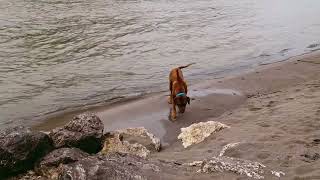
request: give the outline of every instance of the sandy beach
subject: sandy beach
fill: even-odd
[[[179,116],[176,122],[168,121],[169,109],[166,93],[153,94],[144,98],[108,106],[91,109],[104,121],[106,131],[130,127],[138,127],[143,126],[159,137],[163,143],[163,150],[151,156],[151,159],[172,160],[179,162],[188,162],[216,156],[224,145],[231,143],[240,142],[239,146],[232,148],[226,152],[226,156],[256,161],[274,169],[286,173],[281,179],[320,179],[320,159],[319,155],[320,143],[320,52],[297,56],[281,62],[260,66],[250,71],[190,86],[191,106],[187,107],[185,114]],[[180,128],[186,127],[194,123],[210,120],[221,122],[231,127],[209,137],[203,142],[184,149],[181,142],[177,137],[180,132]],[[43,130],[49,130],[55,127],[60,126],[70,119],[73,115],[80,112],[74,112],[58,117],[54,117],[33,128]],[[194,176],[183,175],[177,172],[175,178],[204,179],[209,179],[214,177],[218,179],[243,179],[237,175],[231,173],[213,174]],[[274,175],[264,179],[276,179]]]

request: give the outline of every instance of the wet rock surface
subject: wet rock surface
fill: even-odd
[[[137,155],[137,156],[145,158],[152,152],[160,151],[161,146],[160,139],[155,137],[154,135],[150,133],[144,128],[130,128],[117,131],[116,131],[105,134],[104,146],[101,152],[103,154],[105,154],[117,152],[130,154]]]
[[[89,153],[96,153],[100,151],[102,146],[102,139],[104,126],[102,122],[99,117],[93,114],[89,113],[84,113],[86,114],[81,114],[75,117],[67,124],[61,128],[57,128],[53,130],[48,134],[53,140],[55,148],[68,147],[75,147]]]
[[[48,135],[43,133],[30,130],[30,128],[20,126],[18,127],[10,128],[0,133],[0,178],[16,173],[22,172],[33,168],[34,164],[41,158],[46,154],[51,151],[53,147],[52,142]]]

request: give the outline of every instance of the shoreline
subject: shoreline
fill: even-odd
[[[284,77],[288,76],[288,78],[283,78],[277,81],[275,87],[268,88],[269,81],[265,86],[258,81],[260,80],[251,77],[259,76],[260,79],[272,80],[276,77],[269,77],[272,73],[279,71],[274,68],[288,64],[290,67],[300,59],[306,59],[315,56],[319,56],[320,52],[318,51],[292,57],[282,61],[264,65],[256,66],[256,68],[231,74],[222,78],[210,80],[204,82],[191,85],[189,94],[192,99],[191,106],[187,106],[187,112],[179,118],[175,124],[180,124],[187,125],[193,122],[192,118],[201,119],[196,121],[202,121],[206,116],[200,117],[193,116],[194,112],[207,111],[211,110],[200,110],[205,108],[201,103],[207,104],[210,99],[213,101],[213,110],[215,107],[215,103],[226,107],[216,109],[213,113],[209,113],[206,117],[217,117],[228,111],[234,110],[246,101],[248,95],[258,92],[267,91],[271,88],[283,88],[298,83],[301,79],[294,80],[295,73],[290,71],[295,71],[300,68],[291,67],[287,71],[292,73],[291,78],[285,73],[280,73],[280,76]],[[99,115],[106,125],[105,130],[114,130],[118,128],[124,128],[132,126],[143,126],[148,127],[155,131],[154,133],[159,136],[164,137],[166,132],[171,130],[165,129],[173,123],[168,120],[169,107],[167,104],[167,96],[168,92],[161,92],[157,93],[153,93],[131,98],[105,105],[95,106],[84,109],[80,109],[73,111],[57,115],[51,115],[45,120],[33,126],[34,129],[47,131],[56,127],[61,126],[71,119],[76,114],[87,111],[91,111]],[[151,127],[157,125],[162,126],[161,130]],[[253,88],[248,88],[245,84],[248,82]],[[149,119],[154,119],[151,121],[157,124],[148,123]],[[223,102],[226,97],[228,99],[225,104]],[[307,64],[302,66],[310,67]],[[250,83],[247,79],[252,79]],[[133,121],[129,119],[135,117]],[[296,75],[300,75],[298,71]],[[178,130],[176,127],[174,130]]]

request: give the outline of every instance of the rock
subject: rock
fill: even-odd
[[[76,148],[60,148],[62,149],[57,149],[51,152],[45,156],[37,166],[35,170],[38,174],[44,177],[51,179],[58,179],[57,168],[58,168],[60,164],[67,164],[75,162],[80,160],[89,156],[90,155]]]
[[[24,127],[20,126],[18,127],[10,128],[0,133],[0,178],[10,175],[14,175],[21,172],[26,171],[34,167],[34,164],[46,154],[53,149],[52,141],[49,136],[43,133],[30,130],[31,129]]]
[[[235,143],[230,143],[224,146],[222,150],[220,151],[219,155],[220,157],[223,156],[228,149],[229,149],[237,146],[241,143],[239,142]]]
[[[99,117],[93,114],[89,113],[85,113],[79,115],[75,117],[67,124],[62,128],[57,128],[53,130],[48,134],[53,140],[55,148],[68,147],[75,147],[89,153],[96,153],[100,151],[102,146],[102,141],[104,125],[103,124]]]
[[[117,131],[120,132],[122,135],[124,140],[125,140],[131,143],[138,143],[144,145],[148,149],[152,151],[160,151],[161,149],[161,144],[160,139],[156,137],[156,136],[149,132],[143,127],[139,127],[137,128],[130,128],[124,129]]]
[[[207,121],[209,122],[202,122],[194,124],[186,128],[181,128],[181,132],[178,137],[178,139],[181,139],[183,143],[184,148],[186,148],[191,145],[200,143],[201,142],[206,138],[212,134],[225,128],[229,128],[230,127],[226,125],[219,122],[211,121]]]
[[[263,179],[264,169],[266,166],[257,162],[252,162],[252,161],[234,158],[228,157],[215,157],[202,161],[198,161],[190,163],[184,164],[188,166],[193,166],[200,167],[200,169],[196,172],[201,173],[205,173],[224,172],[230,172],[235,173],[240,175],[244,175],[257,179]]]
[[[145,128],[130,128],[117,131],[116,131],[105,134],[104,146],[101,152],[103,154],[105,154],[117,152],[131,154],[136,155],[140,157],[146,158],[151,152],[160,151],[161,147],[160,139],[156,138],[153,134],[149,133]]]
[[[113,132],[105,135],[105,139],[103,148],[101,152],[103,154],[115,153],[116,152],[129,154],[136,155],[140,157],[146,158],[150,153],[150,151],[144,146],[140,144],[136,143],[134,143],[132,144],[127,141],[124,141],[122,136],[121,133],[117,132]]]
[[[28,172],[21,174],[18,175],[14,177],[8,178],[8,180],[47,180],[47,178],[41,176],[35,175],[37,174],[33,171],[28,171]]]
[[[68,179],[78,180],[87,179],[105,179],[116,180],[120,179],[135,180],[143,180],[148,178],[146,177],[156,177],[161,170],[157,165],[149,163],[142,158],[135,156],[129,155],[114,154],[95,156],[90,156],[81,160],[71,164],[61,165],[59,168],[59,175],[61,180]]]

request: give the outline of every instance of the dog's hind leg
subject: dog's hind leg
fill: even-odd
[[[171,116],[171,120],[174,121],[176,120],[176,105],[174,101],[172,99],[172,105]]]
[[[169,86],[170,92],[170,96],[168,98],[168,103],[171,104],[172,104],[172,83],[170,79]]]

